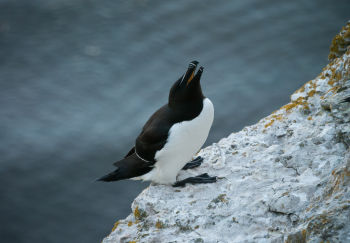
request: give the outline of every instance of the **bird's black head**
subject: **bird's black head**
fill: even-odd
[[[200,80],[201,76],[203,72],[203,66],[200,67],[196,74],[195,73],[198,63],[197,61],[192,61],[189,65],[188,69],[186,73],[180,77],[180,79],[175,82],[170,91],[169,96],[169,106],[172,107],[187,105],[200,102],[201,104],[204,97],[201,89]]]

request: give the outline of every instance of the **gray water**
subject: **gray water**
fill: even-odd
[[[215,104],[215,119],[207,144],[215,142],[231,133],[256,122],[287,102],[290,94],[305,82],[315,77],[327,62],[330,41],[350,17],[350,1],[264,1],[258,0],[236,1],[221,0],[211,1],[164,1],[130,0],[126,1],[86,0],[0,0],[0,133],[1,139],[0,194],[0,242],[98,242],[110,232],[114,222],[130,213],[130,203],[149,183],[126,181],[107,184],[92,181],[112,169],[112,163],[122,157],[133,145],[134,140],[146,120],[155,110],[166,102],[170,86],[185,70],[190,60],[197,59],[206,68],[202,80],[203,91]]]

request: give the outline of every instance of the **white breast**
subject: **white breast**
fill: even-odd
[[[200,114],[192,120],[174,124],[170,129],[167,142],[163,148],[155,154],[156,163],[154,169],[148,173],[140,177],[140,179],[153,181],[157,183],[166,184],[171,184],[175,182],[178,173],[186,163],[190,161],[195,154],[200,150],[206,140],[214,118],[214,108],[212,103],[207,97],[203,101],[203,108]]]

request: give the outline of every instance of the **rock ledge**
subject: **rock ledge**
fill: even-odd
[[[162,185],[151,185],[136,198],[132,205],[133,213],[125,219],[117,221],[110,235],[103,240],[104,243],[120,242],[293,242],[350,242],[350,148],[350,102],[343,101],[350,96],[350,22],[332,42],[330,57],[331,61],[315,79],[308,82],[291,96],[291,102],[257,123],[227,137],[204,149],[198,154],[206,159],[201,167],[180,173],[180,179],[206,172],[221,178],[216,184],[189,185],[184,188],[174,188]]]

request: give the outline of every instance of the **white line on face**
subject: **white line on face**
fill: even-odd
[[[186,74],[184,74],[181,81],[179,85],[181,85],[184,79],[185,75]]]
[[[181,81],[179,85],[181,85],[187,72],[183,75],[183,76]],[[195,67],[197,66],[193,63],[191,63],[190,62],[189,67],[191,66]]]

